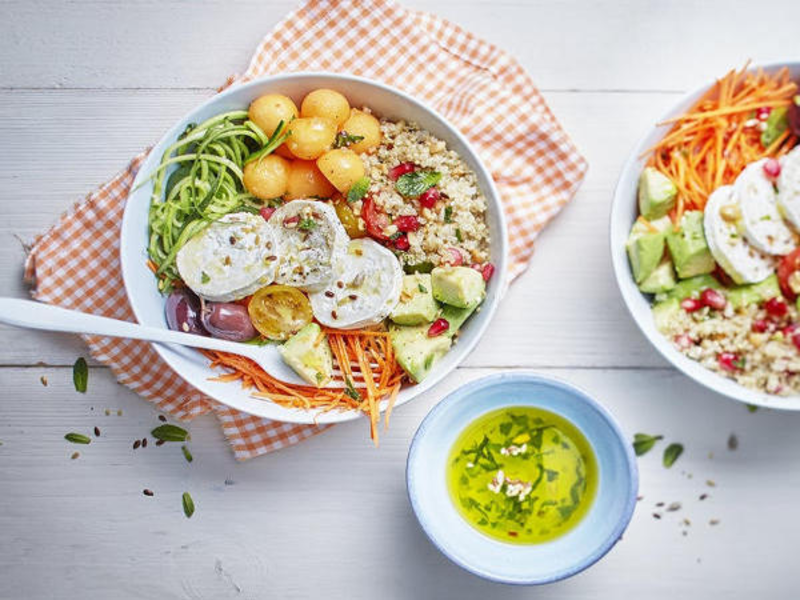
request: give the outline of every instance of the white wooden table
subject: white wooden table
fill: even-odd
[[[745,407],[708,392],[669,368],[637,331],[625,311],[613,282],[607,246],[607,218],[612,190],[623,159],[640,133],[684,91],[751,58],[761,62],[797,53],[800,2],[625,0],[611,2],[568,0],[410,0],[412,7],[432,9],[513,52],[534,76],[554,110],[591,162],[590,173],[574,202],[542,236],[530,269],[512,288],[490,332],[460,370],[431,393],[398,410],[379,450],[371,449],[363,421],[342,425],[297,447],[236,465],[214,418],[203,418],[192,424],[194,463],[187,465],[177,447],[131,449],[158,422],[152,406],[117,384],[108,369],[92,364],[87,395],[73,391],[70,365],[86,350],[78,338],[0,328],[0,598],[518,598],[764,598],[798,598],[797,542],[800,538],[800,415],[763,411],[751,415]],[[63,210],[109,176],[233,73],[242,69],[261,35],[293,7],[293,2],[261,0],[107,0],[5,0],[0,3],[0,284],[3,294],[27,295],[21,281],[22,243],[52,223]],[[600,564],[574,579],[539,590],[492,585],[461,571],[436,552],[417,526],[405,496],[404,467],[409,440],[422,418],[439,398],[467,380],[508,369],[531,369],[575,382],[603,400],[629,432],[659,433],[684,444],[687,452],[670,471],[661,467],[659,450],[639,460],[642,498],[626,536]],[[90,431],[96,424],[103,434],[74,461],[62,435],[70,430]],[[198,509],[191,521],[181,514],[180,493],[192,492]],[[682,510],[667,513],[653,505],[678,501]],[[736,452],[726,449],[732,431],[740,442]]]

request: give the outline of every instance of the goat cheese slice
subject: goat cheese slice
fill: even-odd
[[[346,254],[337,262],[335,277],[325,288],[309,295],[314,316],[321,324],[338,329],[355,329],[377,324],[384,320],[398,304],[403,282],[403,271],[399,261],[391,251],[371,239],[362,238],[353,240],[349,243]]]
[[[796,229],[800,230],[800,145],[786,155],[781,161],[781,171],[777,181],[778,193],[777,203],[780,209],[788,220],[793,224]]]
[[[748,165],[737,178],[734,184],[734,193],[741,212],[745,236],[753,246],[765,253],[773,255],[785,255],[792,251],[796,245],[792,232],[784,221],[778,209],[777,198],[772,182],[766,175],[763,169],[765,158]]]

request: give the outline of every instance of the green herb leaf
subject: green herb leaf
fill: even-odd
[[[678,443],[671,443],[665,450],[663,456],[663,463],[664,467],[669,468],[673,465],[676,460],[680,457],[683,452],[684,448],[682,444]]]
[[[340,131],[336,136],[333,147],[337,149],[344,147],[346,147],[359,142],[363,140],[364,136],[353,135],[349,134],[345,131]]]
[[[85,393],[87,391],[88,381],[88,366],[85,359],[83,357],[79,357],[73,365],[73,379],[75,390],[81,393]]]
[[[407,264],[403,266],[403,271],[407,274],[423,273],[424,274],[431,273],[434,267],[433,263],[429,261],[424,261],[414,264]]]
[[[193,461],[193,457],[190,451],[187,446],[183,445],[181,449],[184,456],[187,462],[191,463]]]
[[[452,221],[452,216],[453,210],[452,206],[447,206],[444,210],[444,215],[443,215],[445,224],[446,223],[451,223]]]
[[[210,277],[205,271],[201,272],[201,283],[205,284],[210,282]]]
[[[419,170],[407,173],[399,177],[395,184],[396,189],[402,196],[409,197],[417,197],[438,183],[443,175],[439,172],[433,171]]]
[[[657,435],[653,436],[641,433],[636,433],[634,436],[633,446],[636,456],[642,456],[651,450],[657,441],[663,439],[663,435]]]
[[[421,293],[426,294],[428,293],[428,290],[423,284],[419,283],[418,285],[418,289]]]
[[[195,511],[195,506],[192,498],[189,492],[184,492],[182,496],[182,504],[184,513],[187,518],[191,518]]]
[[[753,413],[754,413],[757,411],[759,407],[755,405],[750,404],[746,404],[748,412]]]
[[[91,443],[91,439],[87,436],[82,434],[76,433],[70,432],[72,433],[68,433],[63,437],[69,442],[77,444],[87,444]]]
[[[310,231],[316,228],[319,224],[312,218],[304,218],[299,222],[298,227],[300,230]]]
[[[345,392],[348,396],[354,400],[359,401],[362,399],[360,394],[355,388],[352,381],[349,377],[345,377],[345,381],[346,387]]]
[[[365,176],[357,180],[351,187],[347,194],[347,202],[352,203],[361,200],[367,193],[371,183],[369,178]]]
[[[190,439],[190,434],[184,429],[176,425],[170,424],[164,424],[152,430],[151,435],[157,439],[167,442],[182,442]]]
[[[458,241],[459,242],[463,242],[463,238],[462,233],[460,229],[456,229],[456,237]]]

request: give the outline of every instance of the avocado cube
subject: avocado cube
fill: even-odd
[[[467,267],[459,266],[455,267],[435,267],[431,273],[433,298],[443,303],[461,308],[467,308],[477,306],[483,299],[485,292],[485,283],[481,274],[477,270]]]
[[[677,282],[675,276],[673,266],[669,258],[665,258],[652,272],[644,281],[639,284],[639,289],[643,292],[647,293],[658,294],[667,292],[675,287]]]
[[[390,327],[390,334],[397,361],[411,379],[418,383],[424,380],[428,375],[436,362],[442,358],[448,351],[451,345],[451,337],[444,334],[432,337],[428,336],[428,324],[414,326],[400,326],[394,325]]]
[[[736,286],[727,291],[726,296],[731,305],[736,309],[752,304],[760,304],[771,298],[781,296],[781,292],[778,280],[776,274],[772,274],[761,282],[750,284]]]
[[[672,223],[668,217],[650,223],[650,227],[637,220],[631,230],[626,247],[635,281],[640,284],[649,277],[659,264],[664,254],[666,231]]]
[[[646,219],[653,220],[664,216],[675,207],[677,193],[677,189],[674,183],[666,176],[654,168],[647,167],[642,171],[639,181],[638,197],[640,214]]]
[[[672,231],[667,234],[667,244],[678,276],[682,279],[693,277],[697,275],[710,273],[715,269],[716,264],[707,244],[703,227],[703,211],[689,211],[684,214],[678,231]]]
[[[332,377],[333,369],[333,359],[331,350],[326,336],[322,334],[320,326],[315,323],[310,323],[304,327],[282,345],[278,349],[284,361],[306,381],[312,385],[323,387],[329,383]]]
[[[456,335],[463,324],[475,311],[478,306],[474,306],[466,308],[461,308],[448,305],[443,305],[441,312],[440,317],[445,319],[449,322],[449,327],[446,334],[452,338]]]
[[[724,286],[714,277],[707,274],[703,274],[687,279],[678,282],[666,295],[667,298],[673,298],[678,300],[679,302],[690,297],[699,297],[700,293],[706,289],[723,290]],[[664,298],[656,298],[661,301]]]
[[[658,330],[663,333],[668,332],[670,328],[669,325],[671,321],[680,310],[680,301],[675,298],[670,298],[668,299],[653,305],[652,310],[655,325]]]
[[[432,278],[430,274],[417,273],[404,276],[400,300],[390,315],[391,320],[400,325],[418,325],[432,322],[436,317],[438,310],[438,305],[434,299],[432,289]]]

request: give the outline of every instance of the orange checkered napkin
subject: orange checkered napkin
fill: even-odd
[[[262,41],[243,76],[231,79],[233,85],[269,74],[297,71],[347,72],[387,83],[418,97],[447,117],[474,144],[498,185],[509,227],[512,276],[523,271],[531,255],[535,237],[571,198],[585,175],[586,163],[549,110],[538,90],[520,65],[506,53],[441,18],[425,13],[408,10],[388,0],[311,0],[286,17]],[[36,240],[26,262],[26,278],[35,284],[34,297],[42,301],[120,319],[135,320],[124,292],[119,263],[119,230],[127,194],[146,152],[135,158],[122,172],[64,215],[57,224]],[[85,336],[93,357],[110,366],[119,381],[179,419],[189,419],[213,411],[218,417],[238,459],[245,459],[291,445],[326,429],[322,426],[288,424],[258,418],[231,409],[208,398],[176,376],[146,342]]]

